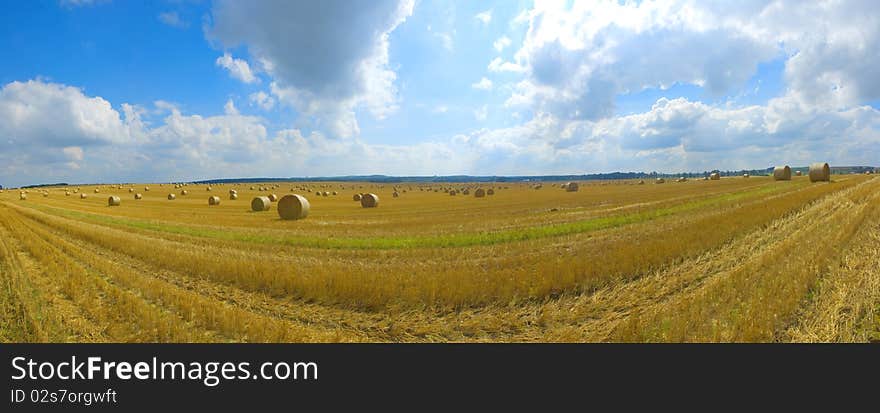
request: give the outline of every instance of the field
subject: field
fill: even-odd
[[[466,184],[398,184],[399,197],[391,197],[395,185],[363,183],[280,183],[186,186],[187,196],[170,184],[108,185],[31,189],[23,201],[17,189],[0,193],[0,340],[44,342],[318,342],[622,341],[697,342],[860,342],[880,340],[880,179],[865,175],[834,175],[831,182],[811,183],[805,176],[782,182],[763,177],[639,184],[630,180],[581,182],[579,192],[565,192],[558,183],[545,183],[539,190],[526,183]],[[250,199],[271,193],[305,195],[312,205],[304,220],[282,221],[275,210],[250,212]],[[351,196],[368,191],[380,196],[379,208],[363,208]],[[476,199],[475,188],[493,188],[496,194]],[[469,188],[471,193],[451,196],[443,190]],[[107,206],[110,194],[122,198],[121,206]],[[219,206],[208,206],[211,194],[222,198]],[[337,191],[339,195],[317,196],[315,191]],[[239,200],[229,200],[229,189],[238,190]],[[128,188],[144,195],[138,201]]]

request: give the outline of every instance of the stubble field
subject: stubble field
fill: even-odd
[[[857,175],[833,176],[831,182],[811,183],[806,176],[775,182],[770,176],[638,185],[636,181],[581,182],[578,192],[567,192],[548,182],[538,189],[523,183],[469,184],[271,183],[186,186],[187,196],[169,184],[108,185],[30,189],[25,200],[13,189],[0,193],[0,341],[59,342],[210,342],[565,341],[761,341],[868,341],[880,338],[880,178]],[[250,212],[251,198],[270,194],[304,194],[312,205],[308,218],[282,221],[275,210]],[[360,192],[376,193],[380,199],[379,208],[364,208],[351,197]],[[476,199],[475,188],[493,189],[496,194]],[[471,193],[451,196],[443,190],[469,188]],[[107,197],[119,195],[122,205],[109,207]],[[220,205],[208,206],[208,196],[220,196]],[[238,190],[238,200],[229,200],[228,190]],[[315,191],[339,192],[319,197]]]

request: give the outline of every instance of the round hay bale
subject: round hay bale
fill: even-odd
[[[249,188],[251,191],[255,190],[255,188],[256,187],[252,186]]]
[[[145,193],[146,192],[150,191],[150,189],[148,186],[144,188]]]
[[[491,188],[486,191],[486,195],[494,195],[495,192],[494,189]]]
[[[485,197],[486,193],[485,189],[479,188],[474,191],[474,195],[476,198],[480,198]]]
[[[21,193],[20,194],[20,200],[26,200],[27,198],[27,194]]]
[[[142,194],[138,193],[137,192],[134,196],[135,201],[136,200],[139,200],[143,198]]]
[[[720,180],[720,175],[718,172],[714,172],[710,174],[709,177],[710,180]]]
[[[230,191],[229,189],[229,193],[230,195],[234,194],[237,194],[237,191],[233,189],[231,189]]]
[[[743,176],[743,178],[749,178],[750,176],[748,173],[744,173]]]
[[[174,200],[176,199],[176,195],[172,193],[170,194],[168,194],[167,199],[170,200]]]
[[[325,191],[321,194],[325,197],[329,196],[330,193],[327,191]]]
[[[338,194],[338,192],[337,191],[333,191],[332,194],[332,195],[337,196]]]
[[[819,182],[823,181],[827,182],[830,181],[831,171],[828,163],[820,163],[812,163],[809,168],[809,177],[811,182]]]
[[[458,195],[457,194],[457,192],[453,190],[451,191],[449,191],[449,195],[452,196]]]
[[[252,210],[256,212],[267,211],[270,209],[271,204],[271,200],[266,196],[262,196],[258,197],[254,197],[251,203]]]
[[[309,201],[305,197],[295,194],[289,194],[291,195],[286,195],[279,200],[277,207],[278,213],[281,219],[288,220],[296,220],[306,218],[308,215],[310,207]]]
[[[796,171],[795,174],[797,176],[801,176],[803,175],[802,172],[803,171]]]
[[[665,183],[665,179],[663,178],[658,178],[655,180],[655,184],[661,184]]]
[[[100,192],[98,188],[95,188],[94,191],[94,193],[98,193]]]
[[[790,166],[787,165],[783,166],[776,166],[773,171],[773,176],[774,180],[778,181],[783,180],[791,180],[791,171]]]
[[[81,193],[80,195],[80,199],[86,199],[87,197],[86,193]]]
[[[209,185],[207,188],[206,186],[206,191],[208,192],[212,191],[212,189]]]
[[[219,205],[221,200],[219,196],[212,196],[208,198],[208,202],[209,206],[212,206]]]
[[[367,193],[362,196],[360,200],[361,204],[363,208],[371,208],[378,207],[379,201],[379,197],[375,194],[371,193]]]
[[[116,196],[110,196],[108,199],[108,206],[119,206],[121,205],[121,201],[120,197]]]
[[[637,183],[637,185],[643,185],[645,184],[644,180],[639,180]]]
[[[268,197],[271,202],[277,202],[278,200],[278,198],[276,194],[272,193],[273,194],[269,194]]]
[[[232,193],[229,195],[229,199],[232,200],[237,200],[238,196],[238,194],[236,193]]]
[[[579,184],[576,182],[569,182],[565,184],[565,188],[566,192],[577,192],[579,189]]]
[[[133,193],[134,192],[133,188],[129,188],[129,193]]]
[[[353,201],[361,201],[362,199],[362,195],[358,193],[353,195]]]
[[[687,180],[687,178],[685,177],[680,177],[675,181],[680,182],[686,182]]]
[[[180,193],[180,195],[184,196],[188,194],[188,191],[186,190],[181,190]]]

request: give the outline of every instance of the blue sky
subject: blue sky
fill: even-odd
[[[0,183],[7,186],[50,181],[156,181],[238,176],[305,176],[371,173],[419,175],[452,174],[543,174],[604,172],[616,170],[675,171],[766,167],[778,163],[801,165],[818,159],[840,164],[874,164],[880,151],[880,75],[877,68],[880,19],[871,1],[826,2],[750,1],[739,4],[677,0],[634,2],[598,1],[581,2],[382,0],[368,2],[218,1],[13,1],[0,17],[0,147]]]

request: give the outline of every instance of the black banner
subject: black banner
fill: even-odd
[[[714,399],[727,406],[760,400],[776,402],[781,406],[803,403],[813,405],[816,396],[841,395],[838,407],[864,397],[876,399],[876,380],[870,379],[880,365],[880,347],[869,345],[630,345],[487,344],[483,345],[435,344],[417,345],[383,344],[367,345],[201,344],[4,344],[0,349],[7,411],[183,411],[261,411],[273,408],[294,411],[305,408],[334,411],[343,408],[421,411],[439,408],[450,410],[529,408],[546,411],[567,406],[612,406],[622,410],[638,406],[686,405],[697,400]],[[869,373],[867,381],[858,372]],[[706,406],[710,411],[721,406]]]

